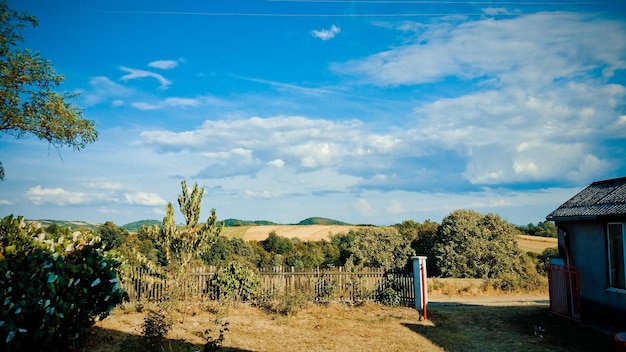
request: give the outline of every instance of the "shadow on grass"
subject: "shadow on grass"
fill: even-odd
[[[180,352],[204,351],[204,345],[191,343],[187,341],[175,339],[164,339],[156,344],[152,344],[138,333],[132,334],[100,327],[92,327],[81,341],[70,347],[69,351],[84,352],[114,352],[137,351]],[[250,352],[247,350],[223,346],[218,351],[235,352]],[[228,341],[228,336],[226,340],[226,346]]]
[[[611,351],[615,349],[612,335],[608,335],[581,325],[576,322],[551,314],[547,305],[487,306],[451,303],[429,307],[428,314],[429,321],[421,324],[403,324],[410,330],[426,338],[446,351],[601,351]]]

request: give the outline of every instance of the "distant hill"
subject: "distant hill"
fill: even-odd
[[[162,224],[162,221],[154,220],[139,220],[141,221],[137,221],[126,224],[122,226],[120,226],[130,232],[137,232],[141,227],[145,225],[149,226],[160,225]]]
[[[320,217],[313,217],[301,221],[296,225],[351,225],[351,224],[332,219]]]
[[[280,225],[278,224],[270,221],[262,220],[258,220],[252,221],[248,220],[232,219],[228,219],[224,220],[224,226],[228,227],[243,226],[267,225]]]
[[[103,224],[83,221],[76,221],[54,220],[45,219],[41,220],[26,220],[28,221],[39,222],[44,227],[54,224],[59,227],[64,228],[68,227],[73,230],[83,228],[96,229]],[[255,221],[228,218],[224,220],[225,227],[254,226],[276,226],[281,225],[288,226],[288,225],[265,220],[253,220]],[[352,224],[332,219],[320,217],[311,217],[292,225],[319,225],[342,226],[351,226]],[[162,221],[156,220],[150,220],[146,219],[133,222],[120,226],[130,232],[137,232],[143,225],[152,226],[162,224]]]
[[[96,229],[102,224],[82,221],[72,221],[54,220],[44,219],[42,220],[26,220],[29,222],[36,222],[40,223],[43,227],[47,227],[53,224],[60,228],[69,228],[73,230],[84,228]]]

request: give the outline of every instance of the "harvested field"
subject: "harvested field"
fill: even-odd
[[[298,238],[304,241],[317,241],[323,239],[329,240],[329,236],[339,233],[346,233],[353,229],[359,228],[359,226],[343,225],[257,225],[259,226],[229,227],[224,229],[224,235],[231,237],[238,237],[247,241],[251,241],[255,240],[259,241],[267,238],[270,232],[274,231],[277,235],[288,238]]]
[[[536,236],[531,236],[521,235],[518,242],[519,246],[522,250],[526,252],[530,252],[541,253],[544,249],[552,247],[557,247],[558,243],[557,238],[542,237]]]

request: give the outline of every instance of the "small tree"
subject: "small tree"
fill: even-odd
[[[114,222],[108,221],[98,227],[98,233],[103,243],[107,249],[111,249],[119,247],[125,241],[129,234],[127,230],[123,228],[118,226]]]
[[[18,43],[23,42],[22,28],[29,26],[37,27],[37,19],[33,16],[10,9],[5,0],[0,0],[0,134],[4,133],[20,138],[32,134],[58,148],[68,146],[78,151],[88,144],[96,141],[95,121],[84,119],[80,108],[70,103],[70,99],[75,98],[77,94],[64,92],[60,93],[53,91],[63,82],[64,77],[55,72],[50,62],[31,50],[18,48]],[[0,179],[4,179],[4,169],[0,161]]]
[[[183,288],[190,271],[193,261],[200,261],[203,253],[209,250],[216,241],[224,224],[218,223],[215,209],[211,209],[210,215],[205,223],[201,224],[198,223],[201,207],[201,203],[204,189],[200,189],[196,183],[190,194],[185,180],[181,181],[182,193],[178,200],[181,211],[187,222],[181,228],[176,225],[173,207],[171,203],[167,204],[162,227],[155,226],[151,228],[152,235],[165,250],[168,270],[178,288]]]

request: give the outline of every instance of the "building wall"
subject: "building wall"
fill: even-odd
[[[576,221],[574,222],[563,222],[556,224],[560,227],[565,229],[569,238],[569,264],[577,267],[579,272],[579,279],[581,302],[581,314],[583,321],[587,318],[603,318],[619,316],[626,322],[626,292],[621,293],[608,290],[608,267],[606,243],[606,222]],[[567,247],[567,239],[563,237],[558,240],[566,240],[562,247]]]

